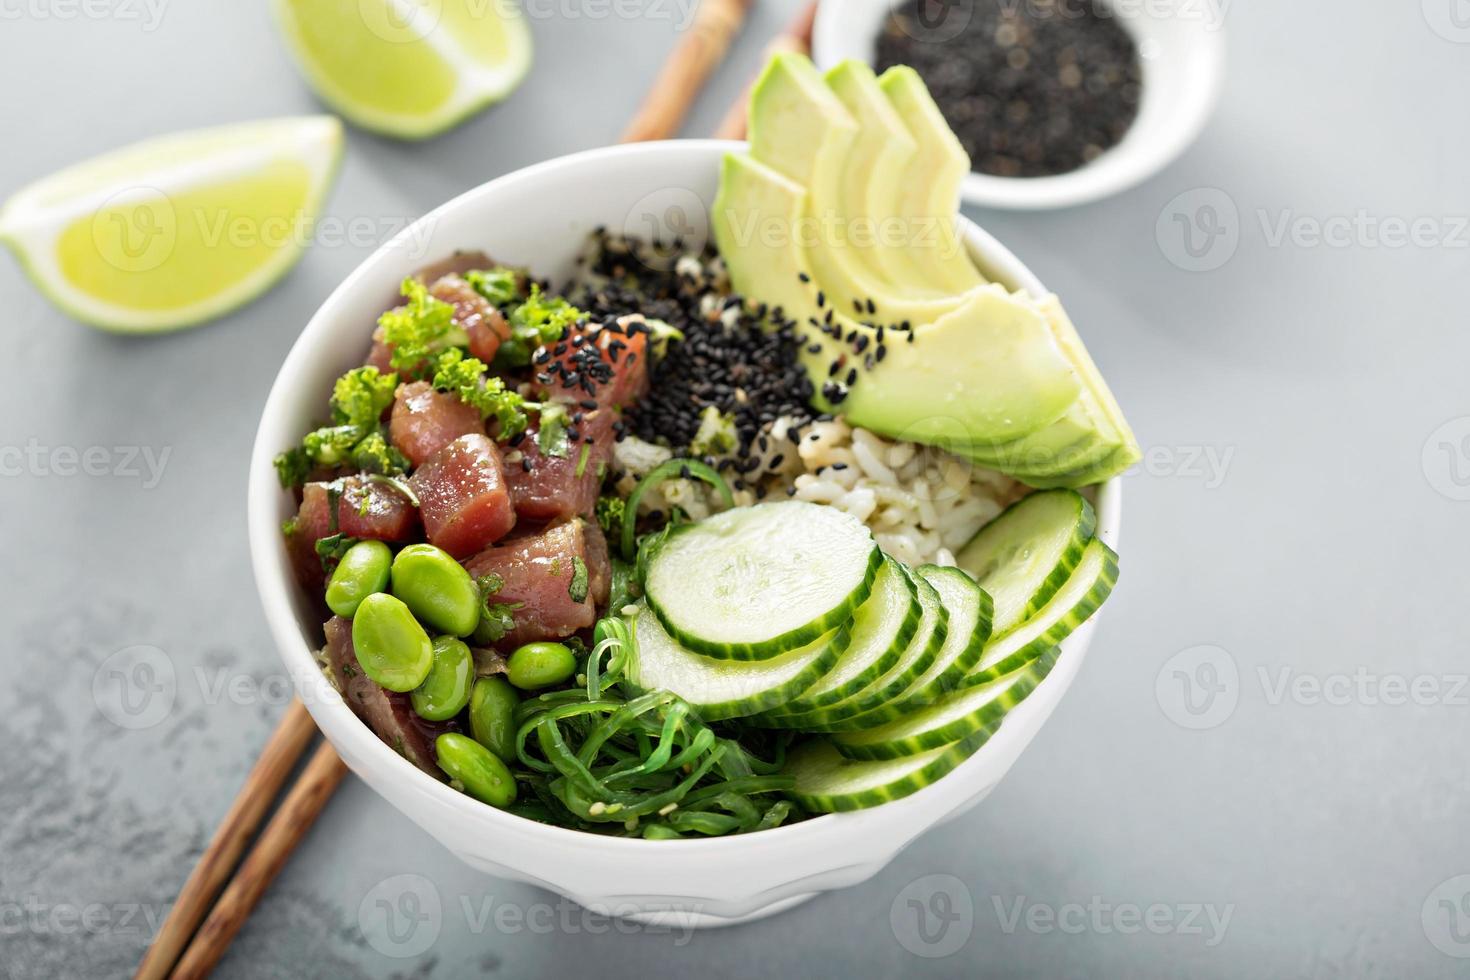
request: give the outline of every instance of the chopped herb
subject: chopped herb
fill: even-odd
[[[580,557],[572,558],[573,566],[573,572],[568,589],[568,595],[574,603],[581,603],[587,600],[589,581],[589,572],[585,561]]]
[[[496,267],[488,270],[475,270],[466,273],[464,278],[480,295],[493,305],[501,308],[509,306],[519,298],[520,286],[523,276],[515,270],[507,267]]]
[[[626,502],[623,498],[613,495],[608,495],[599,498],[595,506],[594,514],[598,523],[607,535],[620,534],[626,508]]]
[[[281,486],[287,489],[304,484],[311,468],[311,462],[303,449],[297,447],[276,456],[273,461]]]
[[[584,475],[590,455],[590,445],[584,442],[581,447],[578,461],[574,472],[576,477],[580,478]]]
[[[499,424],[500,438],[507,439],[525,431],[528,424],[525,399],[517,392],[508,390],[502,378],[486,375],[487,367],[481,360],[466,356],[457,348],[452,348],[439,355],[436,361],[433,382],[435,388],[455,394],[462,401],[478,409],[485,418],[495,418]]]
[[[346,552],[357,540],[339,532],[317,540],[314,546],[324,572],[330,575]]]
[[[570,449],[568,434],[569,415],[565,407],[559,403],[551,402],[541,407],[540,414],[540,424],[537,435],[538,448],[543,456],[552,457],[566,457]]]
[[[397,373],[381,374],[376,367],[366,366],[348,371],[336,380],[330,402],[334,423],[369,428],[377,425],[383,413],[392,403],[398,382]]]
[[[400,370],[415,369],[434,354],[449,347],[468,345],[468,336],[453,322],[454,306],[430,295],[427,285],[411,276],[403,281],[401,290],[408,303],[382,314],[378,322],[383,332],[383,340],[392,347],[390,362],[393,367]]]
[[[390,444],[381,431],[374,431],[354,446],[351,455],[351,464],[361,472],[391,476],[405,473],[409,468],[409,462],[403,454]]]
[[[479,594],[481,609],[481,619],[471,639],[481,646],[501,640],[516,627],[513,612],[521,607],[523,603],[499,603],[490,601],[503,588],[504,582],[500,576],[492,573],[477,578],[476,583]]]

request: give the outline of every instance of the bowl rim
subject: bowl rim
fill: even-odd
[[[252,449],[247,486],[248,544],[257,591],[272,637],[300,698],[329,742],[351,748],[342,755],[370,759],[375,775],[404,780],[404,787],[451,811],[454,819],[476,822],[492,833],[515,834],[535,842],[627,858],[677,854],[686,860],[697,854],[714,856],[741,850],[754,840],[766,845],[819,846],[828,850],[839,837],[856,844],[898,807],[921,798],[950,779],[982,771],[974,764],[1006,736],[1004,725],[987,744],[937,781],[909,796],[868,809],[821,815],[752,834],[658,840],[601,835],[538,822],[481,803],[423,772],[381,740],[350,709],[318,666],[312,645],[298,627],[291,597],[295,584],[286,572],[278,518],[281,491],[272,462],[281,447],[278,430],[300,432],[286,420],[289,397],[299,379],[327,350],[317,338],[329,335],[338,309],[381,264],[426,261],[403,246],[453,212],[476,207],[481,200],[561,171],[614,158],[683,154],[716,162],[723,153],[747,147],[740,141],[683,139],[613,146],[572,153],[516,170],[466,191],[424,215],[370,254],[336,287],[309,320],[287,354],[267,396]],[[1025,265],[979,226],[959,215],[958,225],[971,252],[987,266],[1002,268],[1030,292],[1045,289]],[[1116,548],[1121,519],[1122,482],[1117,476],[1097,488],[1098,534]],[[1063,643],[1063,660],[1071,669],[1051,672],[1062,687],[1055,700],[1061,699],[1089,645],[1097,614]],[[952,807],[910,826],[914,833],[893,842],[897,848],[958,810]],[[360,777],[401,812],[404,808],[377,789],[367,776]],[[480,243],[466,242],[447,247],[476,248]],[[1034,695],[1027,700],[1033,705],[1046,701]]]
[[[1181,121],[1147,142],[1114,145],[1097,159],[1111,162],[1099,170],[1093,163],[1065,173],[1038,177],[1005,177],[969,170],[962,179],[960,197],[970,205],[1010,210],[1049,210],[1078,206],[1119,194],[1150,179],[1184,153],[1200,135],[1219,101],[1226,70],[1226,27],[1196,31],[1187,82],[1189,89],[1178,115]],[[857,46],[871,46],[864,16],[853,16],[854,7],[868,8],[878,1],[892,9],[904,0],[824,0],[818,5],[811,48],[814,62],[824,71],[842,60],[841,52]],[[1150,77],[1149,61],[1144,60],[1144,87],[1161,81]],[[1133,18],[1125,15],[1118,20],[1127,27]]]

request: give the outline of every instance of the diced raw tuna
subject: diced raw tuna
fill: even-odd
[[[352,643],[352,625],[350,620],[334,616],[324,627],[327,643],[323,655],[331,680],[348,705],[374,732],[378,737],[418,767],[436,778],[443,778],[436,763],[435,741],[438,735],[455,730],[453,723],[435,723],[424,720],[414,711],[409,695],[387,691],[375,683],[363,673]]]
[[[606,608],[610,595],[612,571],[608,543],[601,527],[594,521],[584,522],[584,534],[586,542],[586,561],[589,571],[589,586],[591,595],[598,608]]]
[[[612,455],[614,440],[612,430],[614,419],[611,409],[584,413],[583,421],[570,425],[569,434],[575,430],[578,440],[570,443],[565,456],[548,456],[541,453],[538,442],[539,429],[531,429],[517,447],[524,462],[507,465],[507,472],[517,514],[522,519],[540,522],[552,522],[591,514],[599,494],[606,466]],[[573,406],[568,411],[583,411]],[[586,459],[581,455],[586,446]]]
[[[434,389],[427,381],[417,381],[400,385],[396,391],[390,418],[389,433],[392,443],[415,467],[420,466],[460,436],[485,432],[484,421],[478,409],[462,401],[455,395]]]
[[[343,491],[337,507],[338,530],[347,537],[395,542],[407,541],[417,536],[419,528],[419,514],[412,504],[399,492],[388,486],[356,477],[348,477],[340,481]],[[321,494],[326,495],[324,483]]]
[[[391,363],[392,347],[383,340],[383,329],[379,327],[374,330],[372,337],[372,345],[365,360],[364,364],[375,368],[382,374],[393,373],[395,370]]]
[[[473,577],[495,574],[504,583],[493,601],[521,604],[511,612],[516,626],[501,642],[508,649],[528,642],[565,638],[593,625],[596,619],[596,609],[589,581],[588,594],[578,601],[570,594],[577,560],[588,563],[589,579],[591,575],[586,521],[574,520],[548,528],[539,533],[518,537],[479,553],[464,563]]]
[[[622,407],[633,404],[646,392],[648,385],[647,343],[648,337],[641,315],[630,315],[610,324],[592,324],[571,333],[567,340],[552,347],[553,352],[561,348],[563,352],[538,368],[538,383],[543,391],[553,397],[579,403],[585,400],[595,401],[601,408]]]
[[[336,481],[343,491],[338,503],[336,531],[353,538],[400,542],[411,540],[418,535],[419,513],[403,495],[389,487],[353,476]],[[293,526],[287,535],[287,545],[298,580],[308,592],[317,596],[325,584],[325,575],[315,548],[316,541],[333,534],[328,482],[312,482],[303,487],[301,504]]]
[[[469,556],[502,538],[516,523],[516,515],[506,481],[501,456],[494,442],[483,434],[469,434],[457,438],[415,471],[409,482],[420,500],[422,517],[429,541],[458,558]]]
[[[432,296],[454,307],[454,322],[468,334],[470,354],[487,364],[493,360],[502,342],[511,336],[510,325],[501,312],[475,290],[471,284],[458,275],[446,275],[434,281],[429,290]]]

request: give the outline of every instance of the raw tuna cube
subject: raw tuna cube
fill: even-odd
[[[485,432],[484,422],[478,409],[465,403],[453,394],[438,391],[424,380],[398,386],[390,418],[389,433],[392,443],[415,467],[420,466],[460,436]]]
[[[393,542],[407,541],[417,536],[419,525],[419,514],[410,502],[399,492],[388,486],[354,477],[348,477],[340,481],[343,491],[337,507],[338,530],[346,536],[358,539],[371,539]]]
[[[419,525],[418,513],[402,495],[393,489],[355,477],[347,477],[337,482],[343,491],[337,509],[337,531],[352,538],[402,542],[416,537]],[[317,482],[304,485],[301,504],[293,526],[287,536],[287,544],[298,580],[309,593],[318,594],[325,583],[325,576],[314,546],[318,540],[333,534],[328,483]]]
[[[589,586],[591,595],[598,608],[606,607],[610,596],[611,580],[611,565],[607,540],[600,526],[594,521],[584,522],[584,534],[586,542],[586,561],[589,571]]]
[[[593,625],[596,619],[596,610],[589,582],[588,594],[578,601],[571,593],[577,560],[588,564],[589,580],[591,576],[588,546],[587,523],[574,519],[535,534],[518,537],[479,553],[464,563],[473,577],[495,574],[504,583],[493,601],[521,604],[511,612],[516,625],[501,643],[508,649],[528,642],[565,638]]]
[[[409,695],[386,691],[363,673],[352,644],[351,621],[334,616],[324,627],[327,643],[323,656],[331,680],[350,708],[386,743],[415,765],[436,778],[443,778],[436,763],[435,740],[439,735],[456,729],[452,723],[435,723],[424,720],[414,711]]]
[[[521,519],[540,522],[552,522],[592,513],[613,448],[612,426],[614,418],[610,409],[585,413],[582,422],[572,424],[568,432],[576,431],[579,440],[570,442],[566,456],[548,456],[541,453],[538,442],[539,429],[531,429],[517,447],[522,456],[522,462],[508,464],[507,472],[517,513]],[[584,445],[587,453],[585,462],[582,455]],[[569,411],[582,411],[574,406]]]
[[[567,339],[551,346],[552,357],[544,363],[538,361],[537,382],[546,394],[573,402],[594,401],[602,408],[621,407],[633,404],[647,389],[648,381],[646,349],[648,336],[641,315],[631,315],[607,324],[592,324],[572,332]]]
[[[502,538],[515,524],[516,516],[506,482],[501,456],[494,442],[482,433],[460,436],[414,472],[409,482],[419,498],[425,528],[429,541],[458,558],[469,556]]]
[[[492,362],[502,342],[512,335],[507,319],[465,280],[458,275],[447,275],[434,281],[430,288],[430,295],[455,307],[454,320],[468,334],[470,354],[487,364]]]

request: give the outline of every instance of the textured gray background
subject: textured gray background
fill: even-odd
[[[700,975],[783,976],[1453,976],[1469,968],[1470,920],[1466,774],[1466,516],[1470,514],[1470,331],[1466,331],[1470,134],[1464,123],[1470,35],[1449,18],[1456,0],[1239,2],[1228,9],[1232,64],[1223,103],[1196,147],[1147,185],[1097,205],[1042,215],[975,213],[1063,296],[1151,454],[1128,482],[1123,581],[1075,688],[1007,780],[983,807],[922,839],[876,879],[757,925],[696,935],[625,934],[550,906],[554,897],[465,869],[355,780],[343,786],[223,961],[222,976]],[[0,974],[16,978],[121,975],[131,967],[281,711],[280,670],[251,587],[242,490],[253,429],[276,367],[310,312],[371,247],[316,246],[280,288],[224,322],[164,339],[117,339],[76,325],[49,308],[8,260],[0,261],[4,359],[11,381],[0,392],[0,447],[103,447],[169,451],[161,479],[58,475],[29,464],[0,478],[4,684],[0,702]],[[316,109],[276,39],[263,3],[165,2],[157,24],[128,17],[144,6],[111,0],[85,15],[65,0],[0,0],[0,193],[82,158],[156,132]],[[398,145],[354,132],[329,215],[392,228],[469,187],[529,162],[614,140],[677,32],[671,0],[643,19],[615,19],[574,0],[535,22],[538,63],[508,104],[427,145]],[[174,692],[140,729],[110,722],[106,657],[137,644],[173,673]],[[763,39],[788,17],[790,3],[762,3],[686,130],[706,134],[756,65]],[[427,886],[442,899],[436,941],[418,958],[396,957],[371,899]],[[1372,223],[1418,219],[1420,241],[1396,247]],[[1361,215],[1336,244],[1313,243],[1311,223]],[[907,901],[961,916],[945,933],[931,914],[925,944]],[[1190,272],[1176,213],[1194,225],[1203,272]],[[1193,906],[1230,916],[1222,937]],[[1127,917],[1156,904],[1156,933]],[[1396,685],[1418,683],[1418,704],[1401,704]]]

